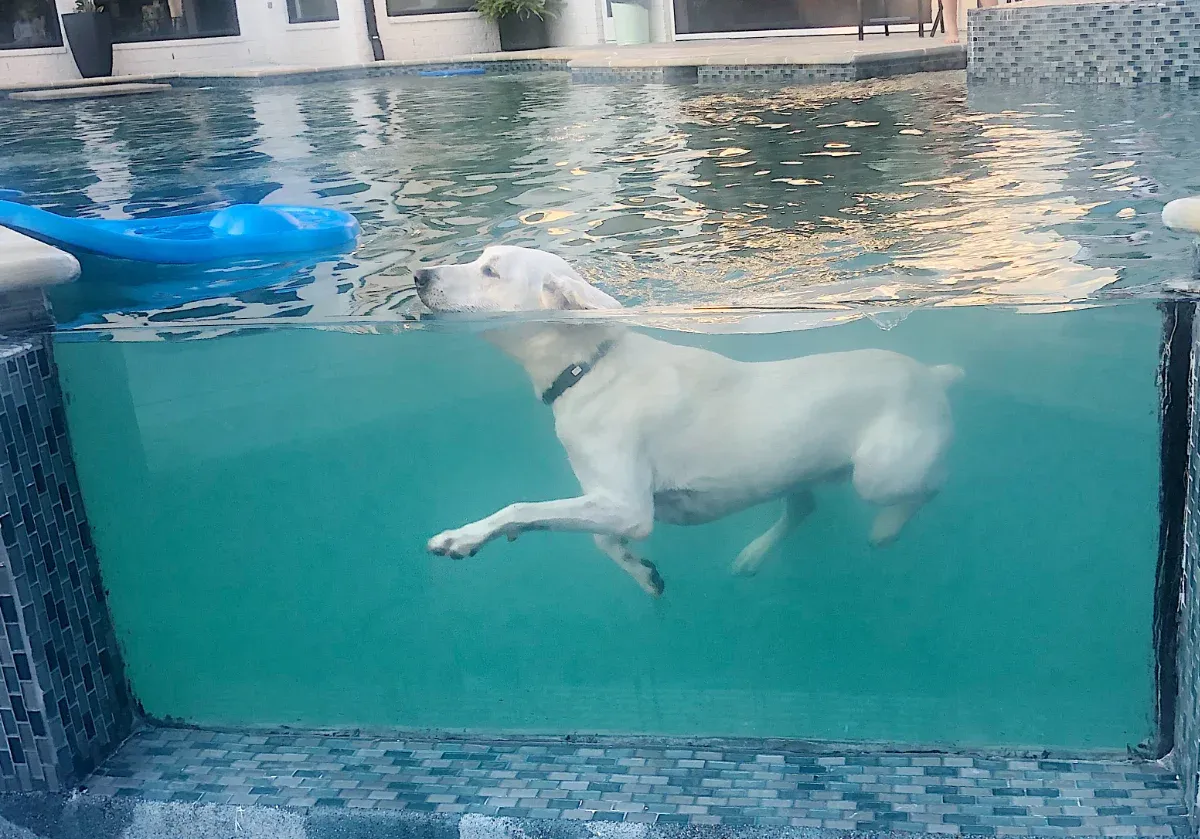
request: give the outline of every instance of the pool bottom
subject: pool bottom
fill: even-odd
[[[261,735],[159,727],[140,732],[84,784],[88,790],[70,804],[76,814],[104,811],[114,830],[105,833],[100,819],[78,817],[89,837],[163,835],[173,820],[190,825],[188,835],[318,836],[333,835],[607,836],[600,822],[621,823],[639,836],[730,835],[731,829],[814,830],[1020,836],[1190,836],[1177,775],[1157,764],[1110,760],[1061,760],[908,752],[794,750],[764,741],[714,742],[702,748],[678,748],[650,741],[583,743],[542,739],[407,740],[296,734]],[[29,804],[0,798],[0,813],[11,819]],[[151,832],[118,832],[117,816],[127,808],[134,827]],[[47,837],[72,836],[69,819],[61,819]]]

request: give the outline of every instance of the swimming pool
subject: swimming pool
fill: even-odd
[[[68,107],[6,106],[0,148],[0,185],[27,191],[35,204],[64,213],[118,217],[205,210],[236,201],[315,202],[357,213],[366,232],[354,257],[222,271],[215,291],[187,292],[190,286],[212,287],[214,274],[94,264],[87,280],[55,299],[60,321],[150,324],[205,317],[393,320],[408,310],[411,266],[454,259],[493,242],[552,248],[631,304],[643,306],[792,306],[831,300],[1053,302],[1089,294],[1110,283],[1131,288],[1189,272],[1183,239],[1160,231],[1156,214],[1163,201],[1188,194],[1195,118],[1184,94],[1142,93],[1136,98],[1078,91],[1068,103],[992,94],[969,107],[960,74],[936,74],[840,86],[715,93],[688,87],[573,85],[558,73],[464,79],[392,79],[177,91],[144,110],[136,101],[100,100]]]
[[[1184,94],[968,102],[956,76],[784,91],[576,86],[550,75],[182,91],[150,112],[111,102],[13,110],[0,161],[0,181],[52,209],[105,216],[205,209],[230,201],[315,201],[358,214],[365,236],[355,255],[279,265],[227,265],[192,274],[85,260],[83,280],[54,294],[57,357],[80,482],[130,681],[149,716],[205,725],[812,738],[918,744],[1120,750],[1149,736],[1153,703],[1152,610],[1159,523],[1159,393],[1162,317],[1146,288],[1188,273],[1185,241],[1156,222],[1163,201],[1189,192],[1194,115]],[[472,256],[492,241],[554,249],[637,312],[636,329],[752,362],[870,346],[967,371],[950,396],[956,432],[945,488],[886,551],[868,547],[869,510],[842,486],[821,490],[817,512],[748,580],[729,573],[738,550],[776,517],[772,504],[694,529],[659,525],[644,547],[667,579],[666,595],[652,600],[581,534],[533,534],[458,564],[426,554],[426,539],[515,501],[559,498],[577,491],[550,417],[520,369],[481,339],[479,325],[421,319],[412,290],[413,267]],[[1091,309],[1064,305],[1104,293],[1112,300]]]

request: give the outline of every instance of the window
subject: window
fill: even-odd
[[[857,4],[843,0],[673,0],[677,34],[685,34],[857,27],[859,19]],[[912,16],[931,21],[928,0],[868,0],[862,4],[866,18]]]
[[[387,15],[393,16],[463,12],[474,10],[475,0],[387,0]]]
[[[109,0],[104,6],[112,16],[114,40],[118,42],[147,41],[236,35],[240,34],[235,4],[235,0]]]
[[[0,0],[0,49],[23,49],[58,46],[63,44],[59,23],[53,0]]]
[[[337,21],[339,17],[336,0],[287,0],[287,5],[289,20],[292,24],[299,23],[330,21]]]

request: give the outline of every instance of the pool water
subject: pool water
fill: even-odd
[[[0,112],[0,187],[24,189],[39,207],[70,214],[119,218],[208,210],[233,202],[315,203],[354,212],[365,227],[360,249],[351,256],[320,255],[291,262],[160,269],[88,259],[83,280],[55,297],[60,323],[160,324],[204,318],[396,320],[411,310],[413,266],[461,258],[493,242],[551,248],[630,304],[645,306],[795,306],[828,300],[1042,302],[1087,296],[1106,286],[1133,290],[1187,273],[1185,238],[1164,232],[1156,217],[1163,202],[1200,188],[1200,162],[1192,141],[1200,120],[1187,93],[1016,92],[966,95],[960,73],[861,83],[765,91],[656,86],[573,85],[562,73],[442,79],[380,79],[304,85],[184,90],[156,98],[153,109],[128,98],[59,105],[9,105]]]
[[[153,111],[114,101],[5,109],[0,183],[55,211],[115,218],[208,209],[233,201],[313,202],[355,212],[365,229],[358,251],[285,262],[156,269],[85,256],[82,280],[51,295],[60,324],[56,352],[84,497],[133,690],[150,716],[205,725],[812,738],[913,744],[1123,750],[1151,733],[1152,598],[1158,542],[1160,283],[1188,275],[1186,242],[1156,220],[1163,202],[1199,189],[1194,100],[1180,93],[965,94],[960,75],[771,91],[573,85],[562,76],[539,75],[186,90],[158,98]],[[872,346],[967,371],[950,396],[957,432],[944,489],[887,550],[867,546],[871,511],[844,486],[821,489],[816,513],[749,579],[730,574],[732,558],[778,515],[770,504],[697,528],[659,525],[643,547],[667,580],[663,598],[651,599],[581,534],[541,533],[488,545],[474,560],[456,562],[427,554],[426,540],[518,500],[565,498],[578,491],[550,417],[521,370],[466,324],[424,317],[411,286],[414,267],[471,257],[494,241],[557,251],[637,314],[628,327],[751,362]]]
[[[666,594],[656,602],[579,533],[536,534],[490,544],[473,560],[457,562],[425,553],[426,539],[519,500],[548,500],[578,493],[550,417],[519,368],[475,334],[453,329],[368,334],[280,328],[202,341],[61,343],[58,352],[80,478],[132,684],[149,714],[203,724],[812,737],[846,740],[1124,749],[1149,733],[1151,606],[1158,526],[1156,372],[1162,323],[1154,306],[1136,304],[1041,317],[975,308],[919,313],[887,332],[868,320],[775,336],[657,334],[750,361],[864,347],[896,349],[929,363],[956,363],[968,372],[951,396],[958,434],[946,487],[888,550],[867,547],[870,511],[844,487],[820,491],[817,511],[751,579],[731,575],[731,560],[778,515],[772,504],[700,528],[658,526],[644,548],[666,578]]]

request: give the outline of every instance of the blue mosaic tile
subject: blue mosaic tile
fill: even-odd
[[[731,751],[517,744],[511,741],[409,744],[398,750],[388,741],[274,735],[269,738],[220,734],[221,754],[240,757],[210,775],[212,732],[151,729],[136,735],[87,781],[91,795],[170,795],[182,800],[254,803],[291,808],[388,808],[430,813],[464,813],[552,820],[737,828],[799,827],[984,836],[1017,835],[1066,836],[1130,830],[1138,836],[1189,829],[1181,795],[1177,780],[1152,764],[1064,760],[1062,770],[1048,764],[1013,770],[1009,761],[961,755],[856,754],[843,756]],[[1014,770],[1036,777],[1037,787],[1008,787]],[[805,777],[785,772],[796,768],[829,781],[808,784],[783,778]],[[479,762],[497,766],[481,777],[464,765]],[[1128,793],[1128,798],[1094,797],[1095,792]],[[1083,794],[1098,807],[1080,806]]]
[[[1128,0],[1121,2],[1026,6],[1015,4],[968,12],[968,74],[974,82],[1138,85],[1159,84],[1190,87],[1200,85],[1200,0]]]
[[[0,695],[0,724],[6,734],[0,756],[0,791],[59,790],[87,774],[126,737],[132,726],[133,711],[108,613],[97,560],[84,512],[67,432],[63,399],[53,361],[52,341],[44,334],[0,344],[0,443],[5,451],[0,461],[0,613],[5,626],[0,636],[0,661],[11,664],[0,669],[7,690]]]

